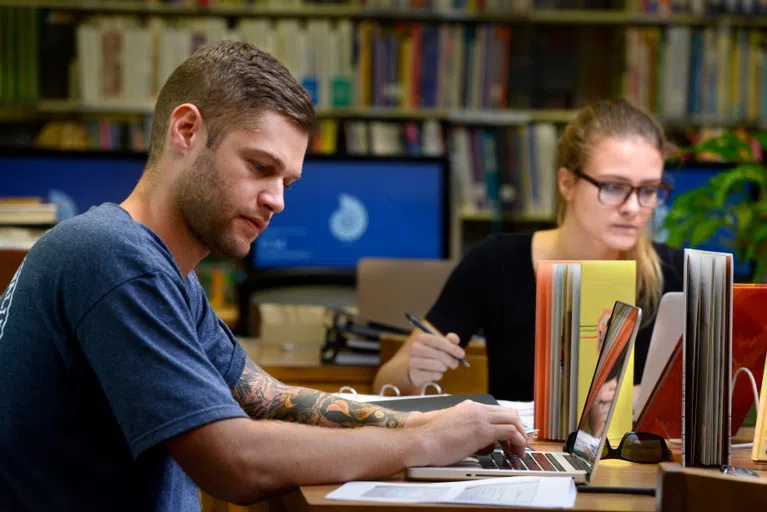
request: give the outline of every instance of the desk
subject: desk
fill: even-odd
[[[246,351],[249,357],[273,377],[287,384],[308,387],[327,392],[338,392],[342,386],[351,386],[359,393],[367,394],[372,393],[372,386],[378,366],[355,366],[325,365],[321,364],[319,347],[299,347],[292,350],[284,350],[280,346],[263,344],[256,338],[238,338],[240,343]]]
[[[279,497],[254,505],[247,509],[251,512],[280,512],[284,511],[323,512],[358,511],[362,510],[383,512],[395,509],[401,511],[416,511],[435,506],[421,504],[405,505],[399,504],[347,502],[325,500],[324,497],[339,485],[323,485],[321,486],[305,486]],[[609,460],[600,463],[592,481],[592,485],[610,486],[656,487],[658,471],[658,465],[653,464],[649,465],[635,464],[617,460]],[[654,512],[656,508],[655,497],[630,495],[578,493],[574,509],[580,511],[609,512],[641,511]],[[750,460],[751,448],[734,448],[732,460],[733,465],[755,469],[764,473],[762,478],[767,479],[767,463],[755,464]],[[561,451],[562,443],[538,442],[534,443],[536,449]],[[492,512],[497,512],[500,507],[475,507],[455,505],[450,506],[440,505],[439,508],[462,508]],[[733,442],[750,441],[749,435],[753,436],[753,429],[743,429],[742,438]],[[676,460],[680,459],[680,451],[676,446],[671,446]],[[392,479],[402,479],[403,475],[397,475]],[[527,510],[519,507],[513,510]],[[541,509],[528,509],[532,512]]]
[[[319,364],[319,352],[315,350],[301,350],[285,351],[276,346],[262,345],[254,338],[241,338],[241,343],[250,357],[274,377],[291,384],[302,385],[333,392],[337,391],[342,385],[351,385],[362,393],[369,393],[377,367],[345,367]],[[324,485],[320,486],[305,486],[282,495],[247,507],[241,507],[219,501],[203,494],[203,511],[208,512],[272,512],[295,511],[329,512],[370,510],[383,512],[395,509],[413,511],[431,507],[427,505],[398,505],[328,501],[323,498],[339,485]],[[659,466],[634,464],[622,461],[610,460],[600,463],[593,480],[593,485],[616,486],[656,487]],[[655,511],[655,498],[647,496],[594,494],[578,494],[574,510],[587,511]],[[733,465],[760,470],[767,476],[767,464],[756,465],[750,460],[751,448],[735,448],[733,452]],[[535,442],[534,446],[540,450],[561,450],[562,443]],[[753,438],[753,428],[744,429],[733,442],[750,442]],[[485,507],[472,509],[497,512],[499,507]],[[678,446],[672,446],[677,461],[680,454]],[[441,506],[441,508],[472,508],[464,506]],[[392,479],[403,479],[403,475],[398,475]]]

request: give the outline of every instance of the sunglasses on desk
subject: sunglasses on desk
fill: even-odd
[[[617,448],[612,448],[609,441],[606,438],[604,447],[602,451],[601,460],[616,459],[639,463],[657,463],[672,460],[672,454],[666,443],[664,438],[656,434],[645,432],[632,432],[625,433]],[[577,432],[570,433],[564,447],[565,451],[571,451],[574,444],[577,433]]]

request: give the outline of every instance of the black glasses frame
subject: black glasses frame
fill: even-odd
[[[655,205],[649,206],[642,204],[639,193],[642,189],[647,187],[648,185],[635,186],[629,183],[620,183],[629,188],[621,202],[614,204],[608,204],[603,201],[602,196],[603,187],[608,184],[616,183],[614,182],[600,181],[576,169],[572,169],[573,174],[597,187],[598,191],[598,200],[607,206],[620,206],[624,205],[631,195],[636,192],[639,205],[644,208],[655,208],[663,205],[673,189],[669,183],[662,181],[657,185],[658,190],[662,189],[667,192],[667,196],[661,200],[658,200]]]
[[[600,460],[615,459],[624,460],[635,463],[646,464],[655,464],[661,462],[672,460],[672,453],[662,436],[648,432],[644,432],[628,431],[623,437],[617,448],[612,448],[610,444],[609,439],[605,439],[605,443]],[[641,461],[628,458],[621,455],[624,444],[631,436],[636,436],[641,443],[643,437],[646,440],[658,441],[661,448],[661,454],[660,458],[649,461]],[[578,430],[569,434],[563,448],[566,452],[571,453],[573,449]]]
[[[625,433],[617,448],[613,449],[610,444],[608,439],[605,440],[605,447],[603,451],[607,452],[602,455],[601,460],[610,459],[616,459],[625,460],[636,463],[652,464],[672,460],[672,454],[663,437],[653,433],[645,432],[632,432]],[[621,455],[624,443],[633,435],[637,436],[640,442],[642,441],[640,436],[648,440],[658,441],[661,448],[661,456],[658,460],[646,461],[633,460]]]

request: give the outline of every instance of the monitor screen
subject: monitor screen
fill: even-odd
[[[0,194],[4,196],[36,196],[58,205],[58,219],[63,220],[84,212],[93,206],[108,202],[120,203],[129,195],[141,177],[147,157],[142,154],[51,151],[30,150],[17,152],[11,151],[0,152]]]
[[[655,242],[666,242],[667,234],[662,228],[663,222],[676,197],[686,192],[703,186],[719,172],[732,166],[725,164],[688,164],[682,167],[676,166],[667,167],[664,172],[664,177],[673,187],[673,191],[665,205],[656,209],[655,222]],[[733,253],[734,249],[731,243],[734,239],[734,232],[725,229],[721,229],[705,242],[695,246],[696,249],[720,252]],[[748,280],[752,272],[752,266],[750,262],[735,260],[735,279]],[[737,200],[737,193],[732,196],[733,202]],[[694,248],[690,244],[686,243],[683,247]]]
[[[347,270],[353,269],[361,256],[423,258],[447,258],[448,177],[444,159],[434,158],[407,159],[403,158],[333,158],[308,156],[304,162],[303,177],[285,193],[286,209],[272,218],[270,225],[254,244],[250,262],[258,269],[275,269],[323,267]],[[4,196],[37,196],[59,205],[59,220],[67,219],[105,202],[120,203],[131,193],[142,173],[147,158],[143,154],[6,149],[0,152],[0,193]]]
[[[273,216],[269,226],[256,240],[252,253],[252,265],[257,269],[304,268],[319,267],[353,270],[362,256],[441,259],[447,256],[447,178],[444,159],[351,159],[309,159],[305,162],[301,179],[285,192],[285,211]]]

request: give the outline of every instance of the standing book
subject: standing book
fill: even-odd
[[[596,365],[603,334],[616,300],[634,305],[636,289],[636,265],[634,261],[554,261],[542,260],[537,262],[535,365],[534,400],[535,406],[535,426],[540,430],[539,437],[543,439],[565,440],[569,433],[576,430]],[[608,431],[608,437],[618,439],[632,427],[632,408],[633,358],[632,352],[623,386],[614,392],[619,400]]]
[[[730,438],[731,434],[730,399],[732,368],[732,326],[733,254],[684,249],[684,264],[683,291],[685,299],[685,320],[682,349],[683,366],[682,391],[682,465],[686,467],[696,466],[715,467],[730,463],[731,449]]]

